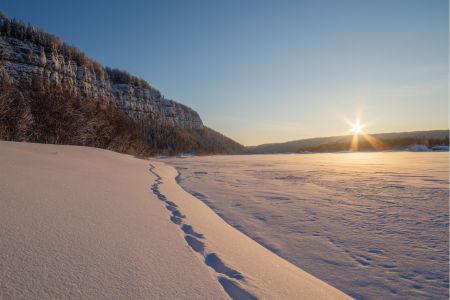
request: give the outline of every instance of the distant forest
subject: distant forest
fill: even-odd
[[[412,136],[410,137],[377,137],[376,135],[371,138],[376,140],[376,146],[364,138],[364,136],[359,136],[357,150],[360,151],[374,151],[397,150],[404,150],[412,147],[415,145],[424,145],[430,148],[443,145],[448,146],[449,144],[449,136],[443,137]],[[351,149],[352,137],[348,136],[336,141],[318,145],[299,148],[297,152],[332,152],[347,151]]]

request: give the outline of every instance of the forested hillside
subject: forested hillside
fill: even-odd
[[[241,145],[204,125],[197,112],[182,104],[163,97],[161,93],[144,80],[132,75],[125,71],[104,67],[73,46],[68,45],[53,35],[17,20],[12,20],[0,13],[0,139],[33,142],[93,146],[128,153],[144,155],[189,153],[198,154],[221,153],[232,153],[243,149]]]

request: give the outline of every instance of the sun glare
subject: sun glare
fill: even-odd
[[[357,134],[361,133],[362,129],[362,128],[361,124],[357,123],[354,123],[350,126],[352,126],[352,129],[353,133],[357,135]]]

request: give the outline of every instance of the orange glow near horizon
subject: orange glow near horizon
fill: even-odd
[[[381,150],[385,147],[383,147],[383,143],[374,137],[366,133],[364,133],[363,136],[366,141],[376,150]]]
[[[358,151],[359,149],[359,136],[360,136],[366,141],[376,150],[382,150],[384,147],[383,143],[374,137],[367,133],[363,131],[364,125],[359,122],[359,120],[354,123],[350,123],[353,134],[352,140],[350,146],[350,151]]]
[[[359,141],[358,136],[359,138],[358,134],[354,134],[350,147],[350,150],[353,151],[358,151],[358,139]]]
[[[353,132],[353,137],[350,146],[350,151],[358,151],[359,147],[359,135],[362,133],[363,125],[360,124],[359,118],[353,123],[348,122],[351,126],[351,132]]]

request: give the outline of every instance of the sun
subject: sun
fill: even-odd
[[[352,125],[351,123],[352,131],[352,132],[356,135],[360,134],[362,131],[362,125],[358,123],[353,123]]]

